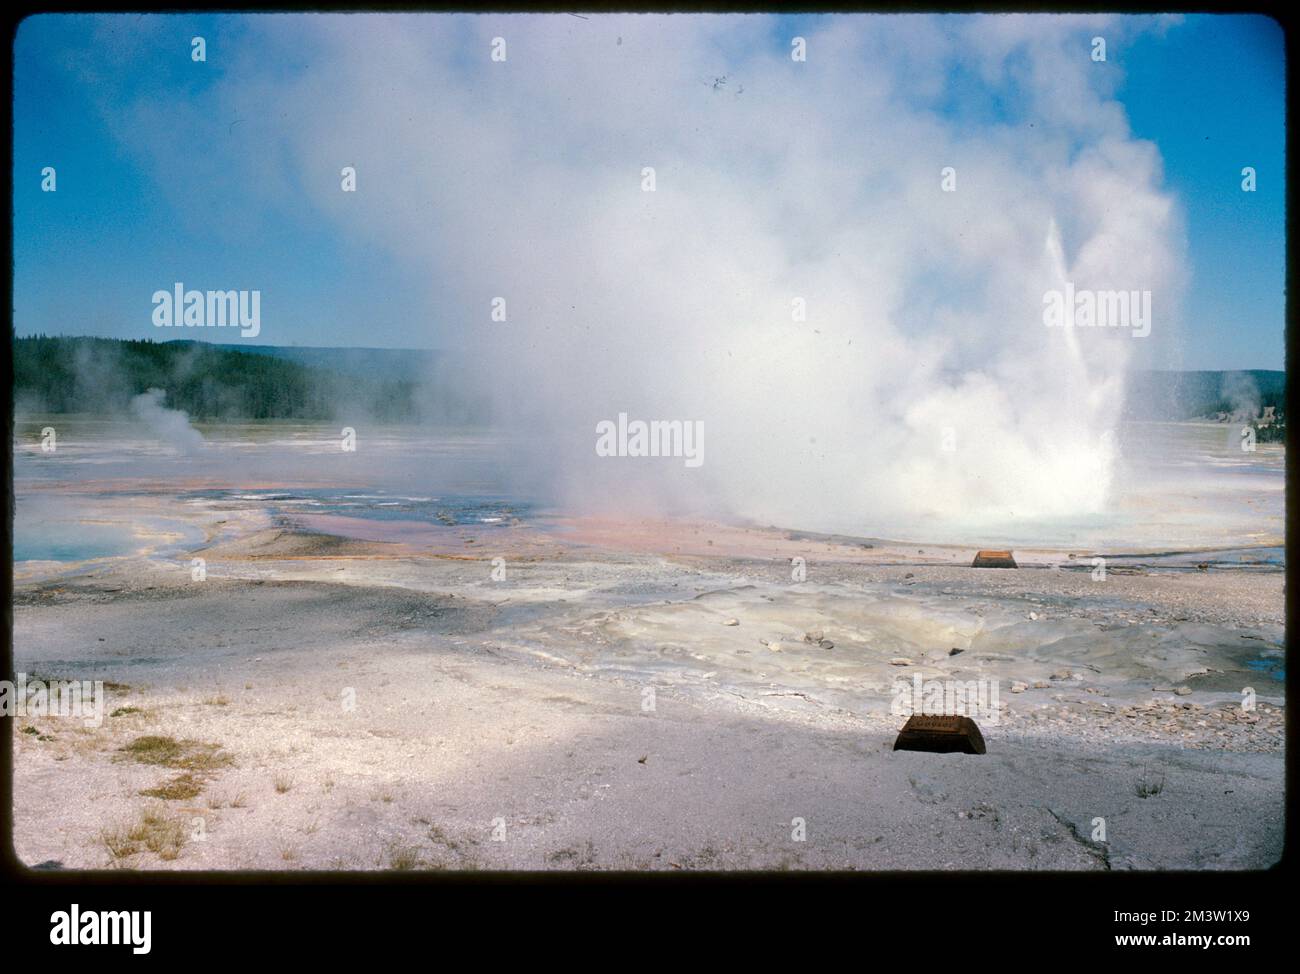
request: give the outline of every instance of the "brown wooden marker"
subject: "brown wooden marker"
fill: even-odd
[[[1018,568],[1011,551],[999,550],[980,550],[975,557],[971,567],[978,568]]]
[[[979,728],[971,718],[963,716],[935,715],[913,715],[907,721],[895,741],[894,750],[909,750],[942,753],[960,752],[970,754],[986,754],[986,746]]]

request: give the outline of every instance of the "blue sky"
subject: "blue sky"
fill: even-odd
[[[1283,368],[1285,353],[1285,78],[1284,39],[1277,23],[1265,17],[1193,16],[1162,38],[1142,37],[1119,57],[1128,77],[1121,94],[1136,135],[1156,142],[1164,159],[1167,184],[1183,200],[1187,216],[1192,272],[1187,326],[1189,367]],[[1240,192],[1242,167],[1254,166],[1259,175],[1256,193]]]
[[[439,304],[439,264],[403,262],[368,235],[345,230],[338,213],[315,202],[319,176],[296,171],[293,156],[273,139],[276,84],[294,85],[322,67],[307,43],[299,61],[279,48],[272,59],[249,19],[214,16],[122,17],[41,16],[24,21],[15,40],[14,153],[15,332],[92,335],[128,338],[190,337],[151,328],[149,295],[179,280],[193,287],[260,288],[264,313],[277,319],[257,340],[271,344],[447,347],[456,345],[456,303]],[[1263,17],[1190,16],[1180,22],[1111,41],[1106,64],[1134,137],[1154,142],[1163,164],[1163,189],[1181,209],[1187,244],[1180,353],[1161,362],[1188,368],[1282,368],[1284,363],[1284,38],[1275,23]],[[977,70],[958,63],[947,69],[946,90],[927,105],[937,124],[958,126],[973,111],[1004,119],[1015,114],[993,93],[963,98],[976,82]],[[150,108],[162,102],[217,107],[227,113],[200,133]],[[793,30],[814,34],[824,18],[771,18],[770,41],[778,49]],[[745,63],[753,31],[729,40],[724,30],[716,41],[720,63]],[[271,125],[251,160],[238,127]],[[190,61],[188,36],[208,38],[208,63]],[[227,95],[254,62],[260,88]],[[1242,167],[1258,169],[1258,192],[1241,192]],[[57,167],[58,191],[41,192],[42,167]]]

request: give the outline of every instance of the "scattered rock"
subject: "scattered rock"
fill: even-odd
[[[954,647],[949,650],[948,655],[951,657],[959,654],[965,651],[960,648]]]
[[[739,620],[734,618],[730,618],[721,623],[725,626],[739,626]]]
[[[1026,683],[1020,681],[1016,681],[1011,684],[1010,689],[1012,693],[1023,693],[1028,687]]]
[[[1050,679],[1058,681],[1068,680],[1072,678],[1072,674],[1067,670],[1059,670],[1051,674]]]
[[[912,665],[913,661],[909,658],[903,657],[894,657],[889,660],[891,665],[900,666],[907,666]]]
[[[1187,686],[1179,686],[1173,691],[1176,695],[1183,696],[1189,695],[1193,692],[1191,688]]]

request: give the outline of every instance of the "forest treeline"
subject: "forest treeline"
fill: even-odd
[[[195,420],[331,420],[361,416],[380,422],[445,422],[475,424],[484,422],[490,410],[485,399],[450,362],[439,371],[440,360],[434,353],[409,350],[308,348],[266,346],[242,348],[186,340],[164,341],[39,336],[14,339],[14,403],[21,412],[115,414],[128,411],[132,397],[155,387],[165,391],[167,407],[184,410]],[[1238,372],[1208,371],[1136,371],[1129,376],[1125,414],[1130,419],[1180,420],[1254,415],[1272,405],[1280,418],[1285,412],[1285,372],[1255,370]]]
[[[375,421],[412,422],[427,418],[431,404],[425,384],[408,375],[386,373],[379,370],[343,372],[316,364],[305,364],[278,354],[249,351],[194,341],[123,340],[87,337],[49,337],[44,335],[14,339],[14,394],[17,409],[32,412],[118,415],[129,410],[131,398],[152,388],[165,390],[167,407],[184,410],[195,421],[276,419],[329,420],[360,414]]]

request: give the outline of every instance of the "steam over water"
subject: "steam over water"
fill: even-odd
[[[798,27],[807,59],[795,59],[781,21],[765,17],[546,17],[511,20],[508,59],[466,58],[466,50],[490,51],[502,27],[483,18],[321,17],[285,28],[277,18],[249,18],[243,27],[268,52],[195,97],[186,121],[213,118],[213,139],[232,147],[231,182],[260,186],[264,143],[305,182],[305,198],[427,294],[428,343],[456,363],[456,382],[491,400],[493,430],[508,445],[492,458],[485,489],[582,514],[700,514],[865,536],[1065,536],[1077,525],[1124,517],[1124,464],[1119,426],[1130,366],[1176,366],[1186,259],[1181,209],[1165,185],[1159,149],[1134,135],[1116,92],[1122,73],[1087,56],[1094,25],[1087,18],[815,17]],[[1150,294],[1149,335],[1127,327],[1047,327],[1045,295],[1076,291]],[[703,459],[597,455],[598,430],[622,416],[702,429]],[[377,481],[419,480],[407,457],[376,458],[369,440],[367,475]],[[231,128],[232,107],[271,94],[280,111]],[[1112,50],[1154,22],[1127,18],[1106,24]],[[341,159],[359,175],[357,194],[340,192],[335,165]],[[149,148],[161,178],[181,178],[171,154]],[[170,118],[168,102],[139,106],[140,117]],[[446,457],[422,473],[444,477]],[[175,417],[149,410],[175,434]]]
[[[147,516],[217,501],[302,519],[328,517],[328,530],[379,540],[402,540],[416,526],[472,525],[487,533],[519,523],[548,530],[555,516],[576,513],[541,496],[509,488],[518,483],[512,462],[520,443],[503,436],[399,429],[362,429],[357,453],[340,452],[335,428],[300,423],[204,426],[204,443],[190,455],[171,451],[140,424],[71,421],[63,425],[58,453],[41,452],[38,427],[19,425],[15,449],[16,557],[65,560],[125,553],[141,544],[132,535],[172,534],[172,543],[191,540],[179,521],[164,531]],[[847,535],[933,543],[1055,546],[1121,553],[1253,548],[1252,562],[1280,564],[1284,530],[1285,449],[1262,442],[1253,453],[1242,452],[1234,424],[1127,423],[1118,425],[1110,498],[1105,509],[961,524],[945,523],[929,518],[852,521]],[[781,528],[810,530],[827,512],[812,509],[770,522]]]
[[[495,490],[573,511],[616,515],[703,514],[862,535],[973,533],[1102,516],[1116,511],[1117,429],[1129,366],[1140,350],[1150,366],[1174,366],[1185,260],[1182,220],[1155,145],[1134,136],[1115,90],[1123,73],[1088,56],[1095,23],[1086,18],[836,17],[790,22],[768,17],[626,16],[491,18],[322,17],[239,21],[261,54],[197,92],[174,127],[175,98],[142,94],[132,116],[157,119],[136,147],[164,184],[188,185],[193,166],[154,134],[184,125],[230,150],[221,179],[265,193],[272,213],[284,181],[266,176],[266,158],[302,184],[302,205],[315,207],[426,302],[427,341],[456,363],[454,381],[493,402],[493,428],[512,444],[497,460]],[[1150,335],[1123,328],[1045,327],[1044,294],[1068,289],[1151,293]],[[674,457],[598,456],[597,430],[621,416],[701,428],[704,458],[697,467]],[[1156,23],[1132,17],[1105,25],[1112,49]],[[143,402],[160,433],[185,435],[172,417]],[[357,173],[357,192],[341,192],[336,159]],[[465,53],[491,51],[503,30],[509,55],[502,61]],[[242,113],[238,106],[271,101],[276,113]],[[368,321],[359,314],[354,343],[366,344]],[[268,316],[261,339],[282,341]],[[373,466],[376,479],[405,475]]]

